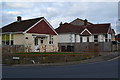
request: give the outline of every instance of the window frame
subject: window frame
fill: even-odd
[[[4,42],[4,45],[14,45],[14,35],[12,34],[2,34],[2,45]]]
[[[94,35],[94,42],[98,42],[98,35]]]
[[[54,44],[53,41],[54,41],[53,36],[54,35],[50,35],[49,38],[49,44]]]

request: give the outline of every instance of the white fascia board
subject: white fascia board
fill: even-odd
[[[111,26],[109,26],[109,28],[107,32],[108,35],[111,28]]]
[[[0,33],[3,34],[19,34],[24,32],[2,32],[4,33]]]
[[[58,34],[50,24],[44,17],[43,19],[50,27],[54,32],[58,35]]]
[[[85,31],[87,30],[89,33],[89,34],[93,34],[86,28],[79,34],[81,34]]]

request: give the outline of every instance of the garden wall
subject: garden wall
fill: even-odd
[[[79,61],[92,58],[96,56],[98,56],[98,54],[94,54],[94,53],[89,54],[85,53],[87,54],[15,54],[11,55],[3,56],[3,61],[2,59],[3,64],[34,64],[35,61],[35,64],[52,63],[57,63],[64,62]],[[13,59],[13,57],[19,57],[19,59]]]

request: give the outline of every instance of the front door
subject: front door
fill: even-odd
[[[35,52],[39,52],[40,51],[39,48],[38,42],[38,38],[34,38],[34,46],[35,44],[34,49]]]

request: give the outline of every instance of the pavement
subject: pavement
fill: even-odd
[[[56,63],[52,63],[38,64],[23,64],[9,65],[5,65],[6,66],[46,66],[57,65],[55,66],[64,65],[77,64],[83,63],[81,64],[88,63],[93,63],[103,61],[109,61],[120,58],[120,52],[101,52],[100,55],[102,56],[95,57],[90,59],[79,61],[68,62]],[[3,66],[4,66],[4,65],[3,65]]]

